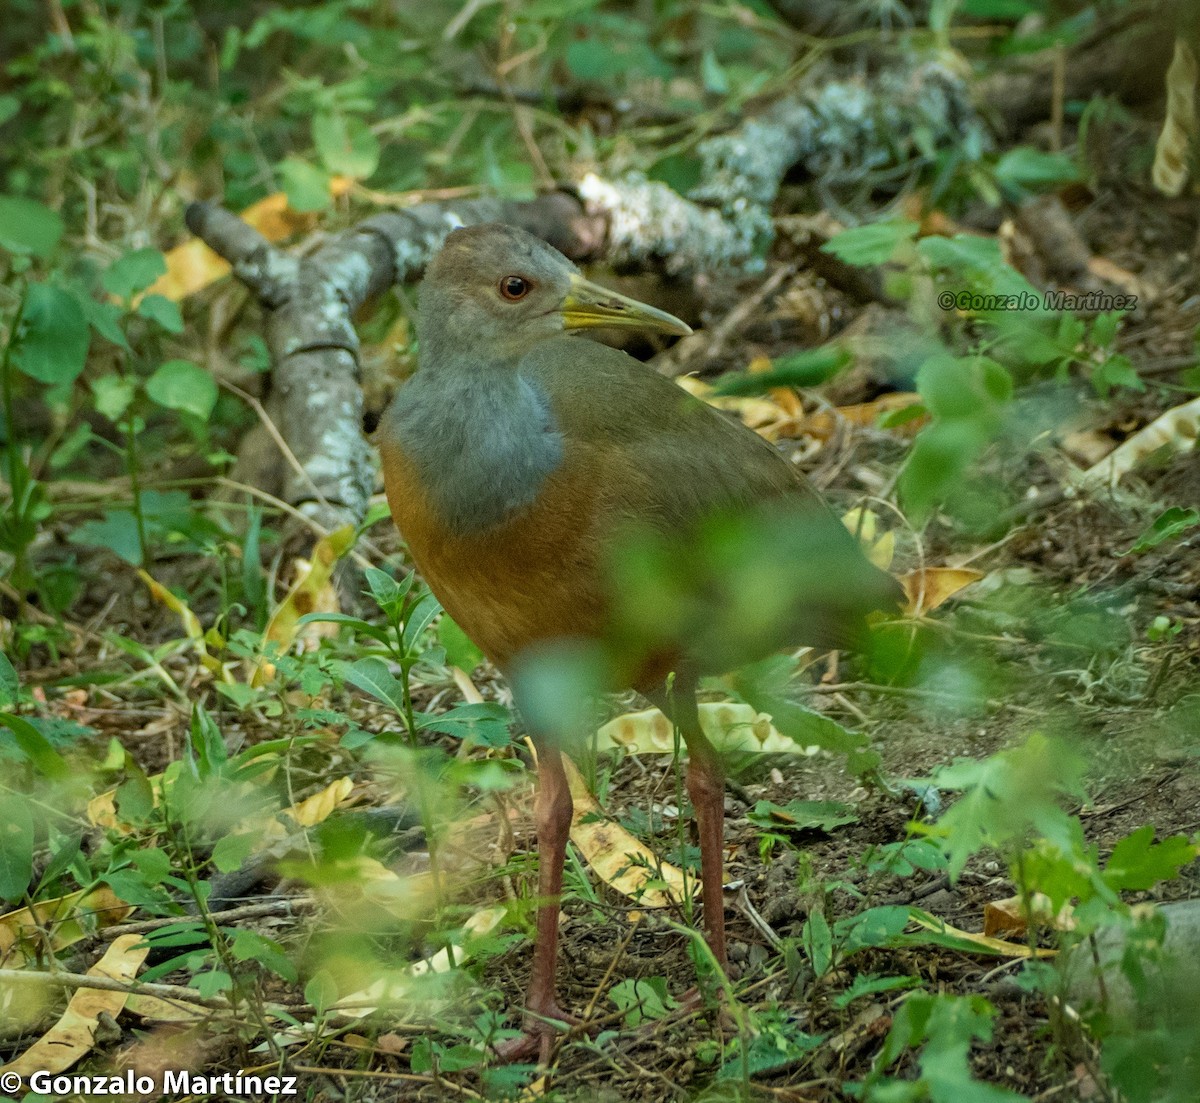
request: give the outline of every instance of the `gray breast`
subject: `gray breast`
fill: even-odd
[[[391,431],[418,470],[431,503],[451,530],[465,535],[496,526],[533,502],[546,479],[561,465],[564,443],[543,391],[515,372],[480,367],[474,370],[427,374],[420,371],[402,388],[387,415]]]

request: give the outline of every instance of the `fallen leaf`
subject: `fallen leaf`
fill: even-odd
[[[26,1077],[37,1070],[55,1074],[70,1067],[92,1050],[96,1029],[101,1015],[106,1013],[115,1018],[124,1007],[128,998],[128,993],[80,987],[74,991],[63,1014],[55,1025],[13,1061],[0,1068],[0,1072],[14,1072]],[[133,980],[151,947],[140,933],[121,936],[114,940],[100,960],[88,970],[88,975],[127,982]]]
[[[907,597],[906,615],[916,616],[937,608],[967,586],[984,578],[984,573],[973,569],[949,567],[924,567],[898,577]]]
[[[965,931],[955,927],[919,908],[909,907],[910,919],[927,930],[958,944],[958,948],[967,951],[974,947],[988,953],[1011,957],[1034,957],[1043,958],[1055,956],[1056,950],[1045,948],[1035,948],[1031,950],[1029,946],[999,939],[983,934]]]
[[[1020,937],[1027,931],[1031,916],[1041,926],[1062,930],[1073,930],[1076,924],[1072,907],[1068,904],[1064,904],[1057,915],[1053,914],[1049,900],[1044,894],[1035,893],[1030,897],[1013,896],[1002,900],[987,902],[984,908],[984,936],[992,936],[1002,932]]]
[[[820,749],[816,746],[806,747],[780,733],[773,725],[769,715],[758,712],[747,704],[730,702],[705,702],[698,705],[701,728],[717,748],[723,751],[740,751],[813,755]],[[597,732],[595,745],[598,751],[621,749],[634,753],[673,753],[675,748],[674,725],[659,709],[653,708],[619,716],[602,726]]]
[[[0,959],[7,968],[19,968],[40,959],[47,948],[58,952],[101,929],[121,922],[135,910],[123,901],[106,884],[88,892],[80,891],[40,902],[0,915]]]
[[[1173,197],[1180,195],[1189,175],[1190,151],[1192,142],[1200,132],[1196,115],[1195,94],[1200,78],[1200,65],[1189,43],[1182,37],[1177,37],[1175,44],[1173,58],[1166,75],[1167,97],[1166,117],[1157,144],[1152,176],[1155,187],[1165,195]]]
[[[573,762],[564,755],[563,763],[574,804],[574,812],[570,835],[572,841],[598,876],[614,889],[645,907],[662,907],[683,901],[685,894],[685,877],[681,869],[658,858],[652,850],[603,813]],[[691,886],[698,887],[693,877]]]
[[[160,295],[177,302],[215,282],[229,273],[231,265],[198,239],[191,239],[165,253],[167,271],[144,293]],[[284,193],[275,193],[256,202],[241,212],[240,218],[255,229],[270,242],[279,242],[297,234],[309,232],[317,224],[318,216],[314,213],[292,211]],[[346,193],[354,183],[350,177],[333,177],[330,182],[330,195],[336,198]]]
[[[863,428],[878,427],[881,417],[923,403],[920,394],[905,392],[890,392],[881,395],[872,401],[816,411],[801,420],[798,427],[801,432],[823,441],[832,437],[836,431],[839,421]],[[914,436],[929,420],[927,413],[902,421],[890,430],[904,436]]]
[[[319,611],[336,611],[337,605],[336,593],[330,583],[334,566],[353,547],[356,537],[354,526],[346,525],[322,538],[314,545],[312,557],[296,582],[271,617],[264,635],[264,644],[276,644],[280,653],[289,650],[296,638],[300,619],[307,614]],[[251,686],[262,686],[274,676],[274,665],[261,658],[250,679]]]
[[[1193,450],[1200,427],[1200,397],[1169,410],[1126,440],[1101,461],[1075,477],[1076,483],[1087,489],[1097,489],[1103,486],[1112,487],[1143,460],[1160,449],[1169,447],[1174,453],[1184,453]]]

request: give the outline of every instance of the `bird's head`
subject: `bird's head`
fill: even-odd
[[[574,264],[552,246],[523,230],[497,222],[453,230],[427,269],[420,295],[420,324],[423,350],[443,335],[460,345],[469,340],[474,347],[487,349],[490,359],[515,361],[539,341],[569,332],[600,326],[645,329],[680,335],[692,332],[686,324],[670,314],[607,289],[584,278]]]

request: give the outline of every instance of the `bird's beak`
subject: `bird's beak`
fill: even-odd
[[[564,329],[573,330],[604,326],[609,327],[649,329],[682,336],[690,335],[693,331],[686,323],[666,312],[642,303],[587,280],[576,273],[570,276],[570,289],[561,307]]]

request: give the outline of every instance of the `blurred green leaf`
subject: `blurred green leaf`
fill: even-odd
[[[288,157],[278,165],[278,169],[282,185],[288,199],[289,206],[298,213],[324,210],[331,205],[330,181],[328,173],[300,159]]]
[[[1200,524],[1200,510],[1175,506],[1169,508],[1159,515],[1143,532],[1131,547],[1121,554],[1126,555],[1141,553],[1152,549]]]
[[[161,295],[151,294],[144,297],[137,306],[137,314],[155,323],[167,333],[178,334],[183,332],[183,320],[178,304]]]
[[[821,246],[821,251],[829,253],[849,264],[860,267],[870,267],[882,264],[891,259],[901,244],[915,240],[919,229],[919,224],[910,220],[898,219],[877,222],[845,230]]]
[[[150,248],[146,248],[128,252],[116,260],[102,275],[101,283],[105,291],[123,301],[127,301],[148,287],[167,271],[165,259],[160,251]]]
[[[31,799],[20,793],[0,793],[0,899],[11,902],[18,900],[26,893],[32,878],[33,868],[35,827],[31,807]]]
[[[731,372],[720,377],[714,384],[714,394],[736,396],[762,394],[774,387],[814,387],[832,379],[853,360],[852,354],[843,346],[833,343],[785,356],[775,360],[769,370],[760,372]]]
[[[84,369],[90,341],[90,330],[83,311],[77,299],[70,293],[52,285],[41,283],[33,283],[28,286],[21,326],[14,348],[14,361],[23,372],[38,381],[49,384],[71,383]]]
[[[0,246],[12,253],[46,257],[52,254],[62,235],[64,227],[61,217],[55,212],[35,201],[17,196],[0,195]]]
[[[319,112],[313,119],[312,128],[314,143],[323,164],[330,172],[360,180],[370,177],[378,168],[380,156],[380,143],[369,127],[361,118],[338,111]]]
[[[163,364],[150,376],[145,385],[147,395],[160,406],[188,413],[207,421],[215,406],[217,397],[217,385],[209,373],[197,365],[185,360],[172,360]]]

